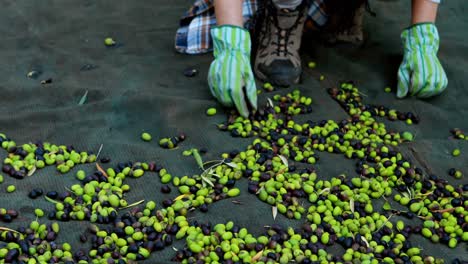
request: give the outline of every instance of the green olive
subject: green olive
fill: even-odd
[[[144,141],[148,142],[152,140],[152,138],[151,134],[147,133],[148,132],[143,132],[141,135],[141,139]]]
[[[17,188],[13,185],[8,185],[6,189],[8,193],[11,193],[15,191],[16,189]]]
[[[206,110],[206,113],[208,116],[212,116],[216,115],[217,111],[216,108],[210,108]]]

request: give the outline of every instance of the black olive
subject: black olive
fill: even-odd
[[[194,68],[185,68],[183,72],[184,76],[189,77],[193,77],[197,75],[198,74],[198,70]]]
[[[58,197],[58,193],[55,191],[51,191],[47,192],[46,196],[51,199],[56,199]]]
[[[100,160],[101,163],[108,163],[112,160],[108,157],[102,157]]]

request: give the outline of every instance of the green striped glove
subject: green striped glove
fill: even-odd
[[[239,27],[227,25],[212,27],[211,32],[214,48],[214,60],[211,64],[208,75],[208,81],[211,93],[224,105],[228,107],[235,106],[241,115],[245,117],[249,117],[249,112],[248,103],[255,111],[257,108],[257,94],[254,76],[251,67],[250,61],[251,43],[249,31]]]
[[[415,25],[403,31],[401,35],[404,47],[404,57],[398,72],[398,84],[397,97],[402,98],[408,95],[412,96],[416,96],[420,98],[427,98],[441,93],[447,88],[448,80],[446,75],[437,57],[439,45],[439,37],[437,29],[435,25],[431,23],[424,23]]]

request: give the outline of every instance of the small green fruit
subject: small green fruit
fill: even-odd
[[[151,141],[152,139],[152,137],[149,133],[145,132],[144,133],[143,132],[141,136],[142,140],[143,140],[147,142]]]
[[[207,109],[206,113],[208,116],[212,116],[216,115],[217,111],[216,108],[211,108]]]
[[[109,38],[105,38],[104,43],[106,46],[114,46],[116,43],[112,38],[108,37]]]

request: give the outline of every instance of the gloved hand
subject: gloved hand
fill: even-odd
[[[208,81],[211,93],[224,105],[228,107],[235,106],[241,115],[245,117],[249,117],[249,111],[248,102],[255,111],[257,108],[257,93],[254,76],[250,63],[251,41],[249,32],[242,28],[229,25],[224,25],[211,28],[211,33],[214,45],[214,60],[211,64],[208,75]],[[245,92],[242,88],[245,87]]]
[[[446,89],[448,82],[446,74],[437,57],[439,45],[439,37],[437,29],[435,25],[431,23],[424,23],[415,25],[403,31],[401,35],[404,48],[404,57],[398,72],[398,84],[397,97],[402,98],[408,95],[412,96],[416,96],[420,98],[427,98],[441,93]]]

